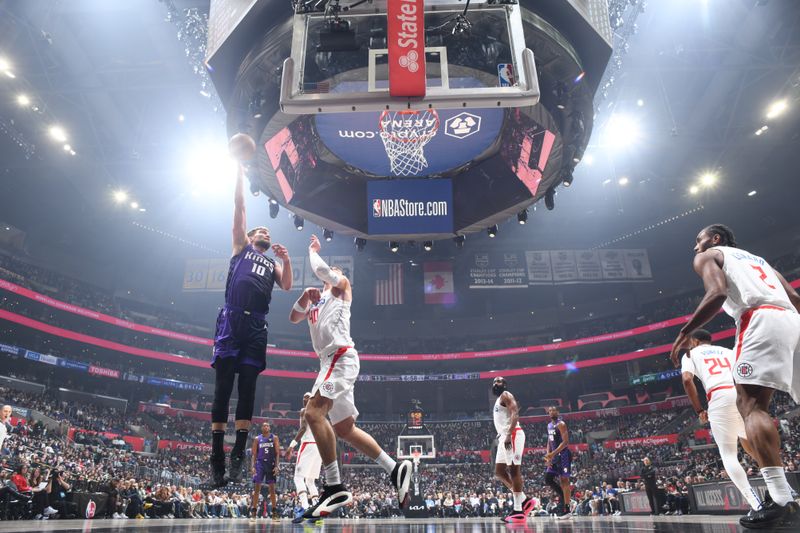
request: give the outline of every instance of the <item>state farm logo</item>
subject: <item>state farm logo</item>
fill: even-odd
[[[452,117],[445,122],[445,135],[456,138],[461,139],[465,138],[479,131],[481,123],[481,117],[471,113],[463,112],[453,117]]]
[[[417,0],[402,0],[400,7],[400,13],[396,14],[396,18],[400,23],[400,27],[401,31],[397,33],[397,45],[402,48],[406,48],[419,49],[418,32],[419,34],[418,23],[418,11]],[[412,59],[409,52],[407,61],[417,61],[418,56],[415,51]],[[401,66],[407,67],[407,65],[403,65],[401,60]],[[417,70],[411,70],[412,73]]]
[[[414,50],[410,50],[406,55],[400,56],[398,61],[401,67],[406,68],[409,72],[414,73],[418,71],[419,67],[418,58],[419,58],[418,53]]]

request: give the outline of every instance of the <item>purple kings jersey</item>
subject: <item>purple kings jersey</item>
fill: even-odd
[[[256,250],[252,245],[248,244],[241,252],[231,258],[226,284],[225,297],[226,304],[247,311],[267,314],[275,281],[275,261]]]
[[[560,431],[557,426],[563,421],[559,418],[554,422],[549,422],[547,427],[548,435],[548,449],[551,451],[555,450],[562,442],[562,436]]]
[[[258,448],[257,461],[260,463],[265,462],[274,464],[275,460],[274,435],[270,433],[266,438],[263,434],[258,434]]]

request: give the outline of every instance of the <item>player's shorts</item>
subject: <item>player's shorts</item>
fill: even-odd
[[[237,361],[237,366],[242,364],[256,367],[262,372],[266,367],[266,352],[268,333],[266,315],[257,313],[251,314],[242,310],[225,306],[220,311],[217,319],[214,340],[213,356],[211,366],[213,367],[218,359],[223,358],[235,357]]]
[[[298,451],[297,460],[295,468],[295,476],[299,476],[305,479],[317,479],[320,477],[321,465],[322,460],[315,442],[301,442],[300,447]]]
[[[256,471],[253,477],[253,484],[276,484],[276,478],[274,472],[274,464],[269,461],[258,461],[256,464]]]
[[[548,473],[554,474],[560,477],[571,477],[571,464],[572,454],[570,448],[566,448],[556,455],[547,469]]]
[[[728,388],[726,389],[712,389],[708,405],[708,417],[714,439],[718,443],[727,443],[732,444],[735,448],[738,438],[746,438],[746,434],[744,421],[736,405],[737,394],[735,388]]]
[[[764,305],[750,309],[743,313],[737,325],[736,345],[734,349],[736,357],[733,370],[734,381],[738,384],[758,385],[790,393],[795,402],[800,403],[800,316],[795,311],[774,306]]]
[[[335,352],[320,359],[321,368],[311,392],[312,397],[318,392],[324,397],[333,400],[333,404],[328,414],[331,424],[336,424],[350,417],[355,419],[359,414],[354,402],[354,386],[360,370],[360,364],[357,351],[351,347],[345,347],[339,349]]]
[[[520,428],[512,430],[511,447],[506,449],[505,443],[506,435],[498,435],[495,463],[510,465],[520,465],[524,449],[525,439],[525,432]]]

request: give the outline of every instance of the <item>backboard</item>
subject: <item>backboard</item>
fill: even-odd
[[[434,436],[429,434],[427,435],[402,435],[398,436],[397,449],[396,455],[398,459],[413,459],[416,451],[420,459],[434,459],[436,455]]]
[[[345,0],[327,0],[327,2],[299,2],[294,16],[291,57],[284,60],[281,85],[281,111],[290,114],[307,114],[435,108],[440,109],[531,106],[538,102],[539,89],[533,54],[525,45],[520,7],[516,3],[476,0],[467,3],[454,0],[378,0],[345,4]]]

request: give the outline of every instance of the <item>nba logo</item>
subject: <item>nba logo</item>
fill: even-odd
[[[509,87],[514,85],[515,81],[514,82],[513,64],[505,63],[498,64],[499,87]]]
[[[380,199],[377,199],[373,200],[373,217],[381,217],[381,201]]]

